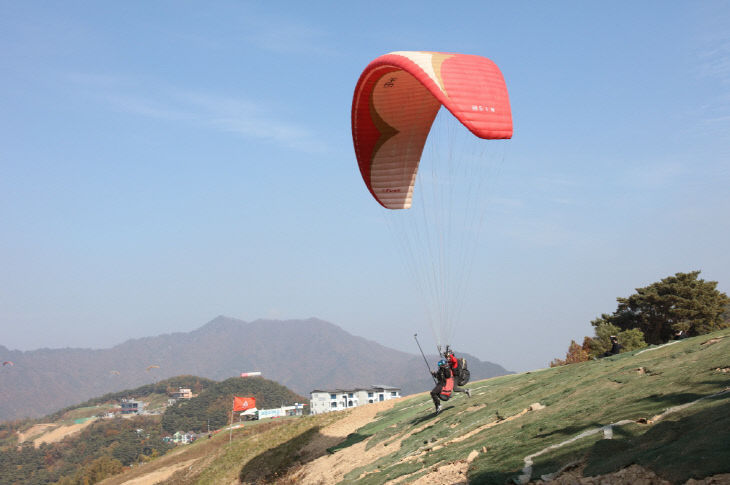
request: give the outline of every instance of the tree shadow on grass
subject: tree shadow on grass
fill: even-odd
[[[718,386],[718,385],[723,386],[727,385],[728,380],[730,377],[728,374],[722,373],[718,373],[714,376],[717,379],[713,380],[707,380],[694,382],[697,384],[703,384],[707,385]],[[716,392],[721,392],[723,388],[719,388]]]
[[[319,426],[306,431],[279,445],[269,449],[249,460],[241,469],[239,473],[239,480],[245,484],[261,484],[270,483],[279,479],[288,473],[291,469],[308,463],[324,455],[341,442],[342,438],[322,435]],[[318,445],[315,450],[304,453],[304,448],[316,439]],[[360,439],[353,437],[356,433],[345,438],[354,441],[349,444],[368,438],[365,436]]]
[[[635,463],[653,471],[661,477],[674,483],[683,483],[692,478],[698,479],[717,474],[730,472],[730,449],[727,445],[730,440],[730,401],[725,397],[723,401],[694,412],[689,408],[676,416],[669,415],[666,419],[649,428],[646,432],[636,436],[629,435],[618,439],[597,441],[589,451],[584,476],[592,476],[614,472]],[[680,394],[675,398],[686,403],[696,398],[686,399],[687,394]]]
[[[327,448],[326,451],[331,454],[332,454],[342,449],[347,448],[360,442],[365,440],[373,435],[370,434],[363,434],[355,432],[348,435],[343,441],[339,441],[333,446]]]
[[[727,445],[730,441],[730,398],[726,395],[706,399],[707,406],[694,410],[690,407],[675,414],[668,415],[665,419],[650,427],[613,427],[613,439],[579,440],[573,445],[548,452],[534,460],[532,480],[536,480],[542,474],[557,472],[567,465],[578,462],[587,463],[583,473],[584,477],[603,475],[616,472],[632,464],[637,464],[652,471],[662,478],[676,484],[684,483],[691,478],[700,479],[719,474],[730,473],[730,449]],[[500,469],[498,465],[485,466],[469,475],[470,483],[497,484],[511,483],[521,473],[521,469]],[[678,403],[695,400],[690,393],[681,393],[673,397]]]
[[[705,394],[691,393],[674,393],[670,394],[654,394],[645,398],[658,403],[662,403],[666,405],[673,406],[684,404],[695,401],[706,396]]]
[[[597,427],[601,427],[602,425],[597,423],[588,424],[579,426],[569,426],[548,432],[540,433],[535,435],[536,438],[544,438],[559,434],[561,435],[572,436],[584,431],[587,429]]]

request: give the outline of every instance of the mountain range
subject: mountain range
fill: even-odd
[[[305,320],[258,320],[250,322],[219,316],[196,330],[130,340],[108,349],[42,349],[30,351],[9,350],[0,345],[0,360],[14,361],[15,366],[0,369],[0,420],[37,417],[106,393],[134,387],[177,375],[188,374],[219,380],[239,375],[242,371],[261,371],[264,376],[306,396],[314,389],[329,389],[379,385],[389,385],[401,388],[403,394],[425,391],[433,385],[425,370],[422,356],[392,349],[367,339],[350,334],[334,324],[313,318]],[[473,380],[511,373],[497,364],[481,361],[470,355],[460,354],[467,359]],[[434,362],[439,357],[430,354],[429,361]]]

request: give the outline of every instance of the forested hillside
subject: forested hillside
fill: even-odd
[[[259,378],[232,378],[215,384],[202,393],[196,398],[188,400],[181,400],[166,410],[161,423],[162,429],[169,433],[173,433],[177,430],[195,431],[199,433],[207,430],[209,425],[211,429],[216,429],[226,426],[232,404],[231,397],[235,395],[255,398],[257,409],[267,409],[300,403],[307,403],[308,399],[293,392],[275,382]]]
[[[81,485],[95,483],[106,477],[119,473],[129,466],[147,462],[165,454],[176,446],[169,437],[177,431],[199,433],[220,429],[231,420],[232,396],[255,396],[260,407],[273,407],[304,401],[303,397],[272,381],[260,378],[232,378],[222,382],[218,382],[193,376],[179,376],[155,384],[105,395],[54,413],[42,419],[3,423],[0,427],[0,484],[32,484],[59,483],[63,485]],[[151,411],[159,414],[105,418],[99,417],[119,406],[120,400],[129,398],[157,404]],[[87,421],[88,425],[60,440],[42,443],[44,432]],[[191,399],[181,399],[171,406],[166,406],[168,396],[179,387],[187,387],[199,394]],[[22,439],[25,434],[31,438]]]

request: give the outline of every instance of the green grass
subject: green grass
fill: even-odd
[[[75,420],[88,418],[107,412],[113,408],[114,406],[110,404],[104,405],[92,406],[76,408],[65,413],[61,417],[58,422],[64,424],[73,424]]]
[[[470,464],[468,475],[471,482],[502,484],[521,475],[525,457],[550,446],[562,443],[584,431],[627,419],[651,418],[667,409],[721,391],[730,384],[729,375],[714,370],[730,366],[730,337],[716,343],[703,345],[711,336],[702,336],[646,352],[636,351],[596,361],[497,378],[471,384],[473,395],[471,401],[459,395],[447,403],[439,419],[433,419],[429,396],[402,402],[334,448],[335,452],[369,437],[368,446],[407,435],[410,431],[431,421],[432,425],[403,440],[400,450],[349,473],[345,478],[346,483],[376,484],[432,466],[464,458],[473,450],[489,449]],[[605,440],[602,433],[586,437],[534,458],[532,479],[556,471],[573,462],[588,463],[587,474],[614,472],[631,463],[639,463],[675,483],[694,477],[730,472],[730,427],[727,401],[730,395],[721,398],[704,400],[653,425],[631,425],[614,428],[614,440]],[[465,440],[422,453],[420,462],[402,462],[403,458],[446,443],[487,423],[516,414],[536,401],[548,407],[484,430]],[[730,331],[715,332],[711,337],[730,336]],[[479,410],[466,411],[471,405],[483,405]],[[683,454],[683,450],[690,450],[692,455]]]
[[[146,408],[147,411],[162,411],[166,405],[169,397],[165,394],[161,394],[153,393],[141,399],[147,403]]]

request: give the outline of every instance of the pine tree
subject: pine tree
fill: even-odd
[[[717,282],[699,279],[700,270],[687,273],[678,273],[645,287],[636,289],[636,293],[626,298],[617,297],[618,307],[612,315],[605,314],[591,323],[596,327],[608,323],[616,326],[622,330],[638,329],[644,334],[646,342],[650,344],[659,344],[670,340],[678,330],[683,330],[690,336],[700,335],[730,326],[725,314],[730,300],[726,294],[717,290]]]

